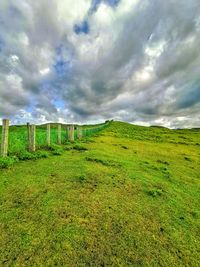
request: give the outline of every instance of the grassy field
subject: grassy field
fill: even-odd
[[[120,122],[112,122],[108,127],[94,136],[86,138],[74,144],[67,144],[62,147],[63,151],[60,156],[51,156],[43,159],[18,162],[9,168],[0,170],[0,266],[152,266],[199,266],[200,256],[200,129],[174,131],[163,128],[152,127],[148,128],[136,126]]]

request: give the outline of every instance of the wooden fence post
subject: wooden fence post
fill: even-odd
[[[50,146],[51,140],[50,135],[51,129],[51,125],[49,124],[47,124],[47,145]]]
[[[29,125],[29,131],[28,129],[29,135],[29,142],[28,140],[29,144],[29,152],[35,152],[36,148],[35,143],[35,132],[36,126],[34,125]]]
[[[74,142],[74,125],[71,125],[69,129],[69,138],[71,142]]]
[[[58,140],[57,140],[59,145],[61,145],[61,124],[59,124],[58,127]]]
[[[70,127],[68,125],[66,128],[66,140],[69,140],[69,135]]]
[[[1,155],[2,157],[6,157],[8,153],[8,145],[9,129],[9,120],[5,119],[3,119],[2,124],[2,136],[1,151]]]
[[[82,127],[81,126],[77,126],[77,138],[80,139],[82,138]]]

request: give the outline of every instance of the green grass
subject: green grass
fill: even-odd
[[[112,122],[108,127],[94,136],[76,143],[62,146],[63,151],[62,155],[20,162],[0,171],[0,266],[128,266],[199,266],[200,258],[199,248],[200,244],[200,211],[199,207],[200,199],[200,130],[179,130],[173,131],[165,128],[141,127],[119,122]]]

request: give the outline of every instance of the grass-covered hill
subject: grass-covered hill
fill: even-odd
[[[61,155],[37,160],[23,161],[16,163],[8,169],[0,169],[0,266],[148,266],[199,266],[200,258],[200,207],[200,129],[172,131],[166,128],[150,127],[141,127],[119,122],[112,122],[108,127],[94,136],[86,138],[75,144],[68,144],[63,146]]]

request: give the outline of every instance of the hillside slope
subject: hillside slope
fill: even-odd
[[[200,130],[181,130],[173,131],[165,128],[141,127],[119,122],[112,122],[111,125],[95,136],[82,141],[78,144],[65,146],[65,152],[60,156],[54,156],[44,159],[17,163],[8,170],[0,170],[0,266],[147,266],[198,266],[200,259],[200,240],[199,236],[200,224]]]

